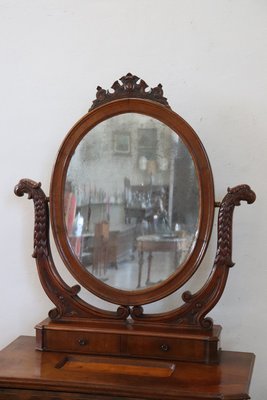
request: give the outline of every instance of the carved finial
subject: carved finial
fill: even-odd
[[[34,202],[35,212],[34,243],[34,251],[32,256],[35,258],[44,256],[48,257],[49,250],[48,223],[48,208],[47,204],[48,200],[41,188],[41,183],[28,179],[21,179],[15,187],[14,191],[17,196],[22,197],[26,193],[29,199],[33,199]]]
[[[227,193],[221,203],[219,211],[218,220],[218,247],[215,260],[215,263],[220,264],[225,264],[229,267],[235,266],[232,260],[232,217],[235,206],[239,206],[241,201],[245,201],[249,204],[251,204],[255,201],[256,197],[255,193],[251,189],[247,184],[243,184],[232,188],[228,188]]]
[[[88,110],[90,111],[108,102],[124,98],[140,98],[155,101],[170,108],[167,99],[163,95],[163,90],[161,84],[154,88],[150,88],[145,81],[134,75],[133,76],[130,72],[113,83],[111,87],[112,91],[106,90],[99,86],[97,88],[96,98],[93,102],[92,107]]]

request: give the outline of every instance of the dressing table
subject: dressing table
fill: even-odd
[[[249,388],[254,362],[254,354],[221,350],[221,326],[215,324],[207,315],[222,296],[232,263],[232,219],[234,208],[244,201],[251,205],[255,200],[255,195],[248,185],[240,185],[229,189],[221,202],[215,202],[212,172],[206,152],[200,140],[192,128],[170,108],[161,85],[151,88],[141,79],[129,73],[113,84],[109,91],[97,86],[97,94],[88,113],[77,122],[67,135],[59,150],[52,175],[49,198],[43,191],[40,184],[28,179],[22,179],[15,187],[16,196],[28,195],[35,205],[34,255],[42,287],[55,306],[48,314],[48,318],[36,324],[36,337],[20,337],[0,352],[0,400],[134,399],[213,400],[217,399],[240,400],[249,399]],[[217,250],[214,263],[207,281],[194,293],[184,290],[180,303],[169,310],[161,312],[147,312],[146,306],[166,298],[184,286],[198,269],[208,246],[213,224],[215,207],[219,208]],[[54,263],[49,241],[50,224],[58,251],[65,265],[78,283],[71,287],[61,277]],[[90,293],[114,305],[113,311],[102,309],[88,302],[85,295],[80,295],[81,287],[84,293]],[[134,214],[128,210],[143,210]]]

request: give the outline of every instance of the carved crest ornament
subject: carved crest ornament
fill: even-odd
[[[102,105],[115,100],[126,98],[140,98],[155,101],[169,108],[168,100],[163,96],[163,91],[161,83],[156,87],[150,88],[145,81],[134,75],[128,73],[127,75],[114,82],[110,90],[106,90],[99,86],[97,88],[96,98],[93,103],[89,110],[90,111]]]

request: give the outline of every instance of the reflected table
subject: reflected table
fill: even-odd
[[[144,261],[144,252],[148,252],[148,264],[147,277],[145,283],[146,287],[152,284],[150,279],[153,255],[151,254],[154,252],[174,252],[174,270],[177,268],[180,257],[185,248],[184,244],[187,242],[187,238],[180,238],[173,235],[154,235],[146,235],[137,237],[138,264],[139,267],[138,272],[138,281],[137,288],[141,287],[142,272]]]

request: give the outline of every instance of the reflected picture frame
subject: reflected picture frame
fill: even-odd
[[[122,132],[124,133],[118,132],[114,132],[113,135],[113,153],[116,155],[121,155],[130,156],[131,154],[131,136],[129,132]]]

